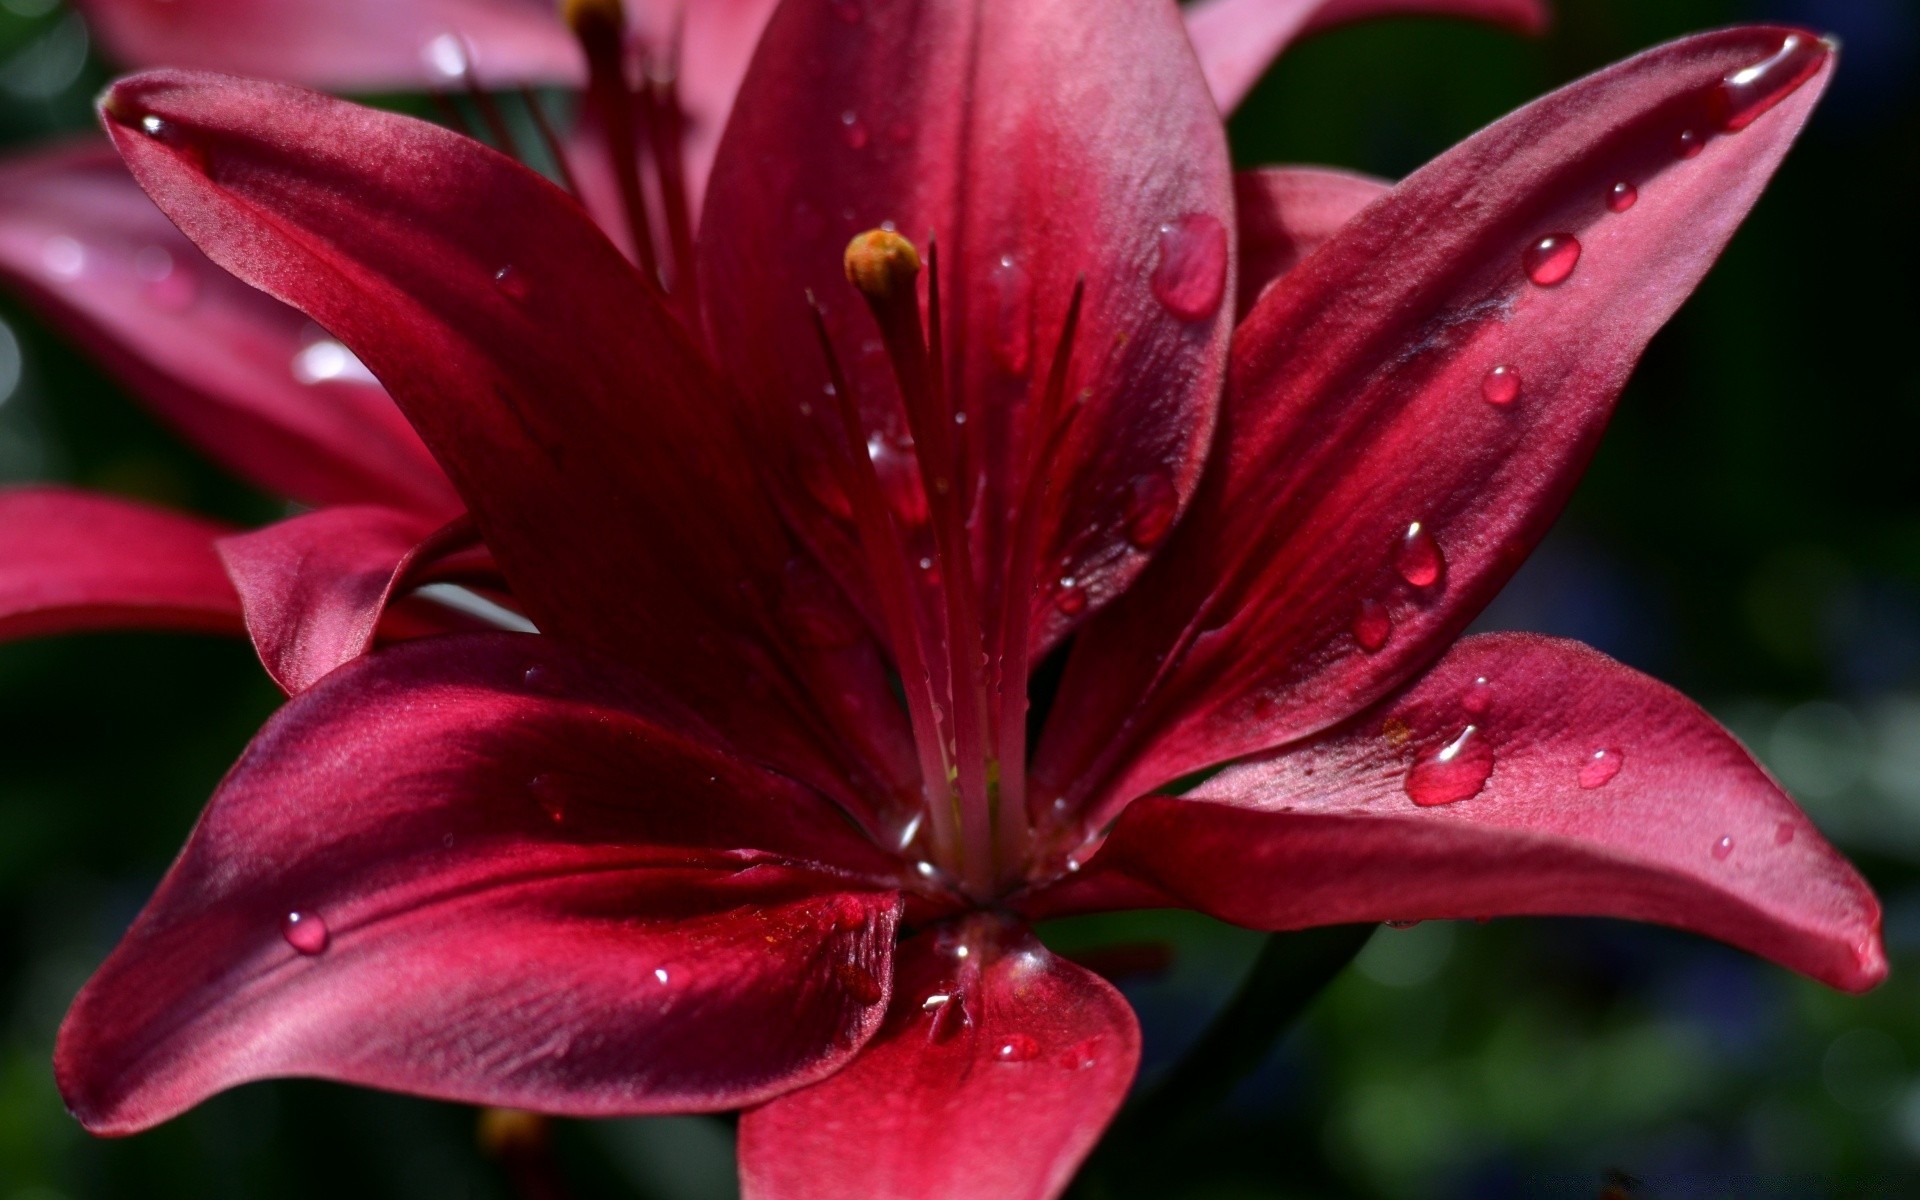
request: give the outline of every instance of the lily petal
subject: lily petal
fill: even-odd
[[[83,631],[130,628],[240,633],[241,603],[221,567],[214,543],[228,531],[212,523],[115,498],[56,487],[24,487],[0,492],[0,640]]]
[[[217,549],[243,605],[248,631],[269,675],[289,694],[301,692],[337,667],[365,653],[395,593],[413,565],[437,552],[433,523],[417,515],[389,508],[342,506],[307,514],[255,531],[222,539]],[[471,530],[464,517],[454,524],[457,531]]]
[[[1550,15],[1545,0],[1199,0],[1183,9],[1190,37],[1221,113],[1231,114],[1282,52],[1298,38],[1331,27],[1359,20],[1396,15],[1436,15],[1481,20],[1535,34],[1544,28]]]
[[[742,1117],[739,1163],[745,1200],[830,1200],[855,1195],[876,1200],[1048,1200],[1061,1194],[1123,1099],[1138,1063],[1139,1033],[1135,1017],[1120,994],[1094,973],[1051,954],[1030,935],[981,923],[922,935],[900,946],[893,1002],[884,1028],[848,1068],[821,1083],[792,1092]]]
[[[718,155],[702,221],[701,282],[718,356],[752,400],[762,442],[782,451],[788,512],[835,563],[857,562],[851,531],[808,468],[829,462],[838,433],[825,364],[805,307],[809,290],[826,308],[835,343],[886,460],[906,458],[896,384],[859,295],[846,283],[842,257],[851,235],[891,222],[924,250],[937,238],[949,393],[964,419],[959,480],[979,482],[972,529],[991,596],[1006,569],[1016,520],[1037,522],[1027,545],[1046,582],[1071,578],[1058,604],[1051,585],[1032,598],[1034,645],[1049,644],[1126,584],[1165,536],[1194,487],[1211,432],[1233,294],[1232,199],[1224,132],[1165,0],[1111,0],[1094,8],[1071,0],[936,0],[927,4],[870,6],[851,23],[830,4],[783,4],[768,26]],[[1073,410],[1071,432],[1043,464],[1027,467],[1066,416],[1040,402],[1078,279],[1086,296],[1062,408]],[[1027,503],[1021,493],[1044,470],[1051,483]]]
[[[1464,640],[1415,685],[1322,738],[1225,771],[1186,797],[1146,797],[1128,808],[1087,873],[1118,872],[1221,919],[1268,930],[1354,922],[1515,915],[1602,915],[1656,922],[1716,937],[1836,987],[1864,991],[1886,975],[1878,903],[1861,877],[1730,735],[1681,694],[1578,644],[1526,635],[1489,635]]]
[[[1648,341],[1707,271],[1791,144],[1831,74],[1832,55],[1812,35],[1773,27],[1702,34],[1656,49],[1559,91],[1480,133],[1405,181],[1267,292],[1237,333],[1221,432],[1222,455],[1187,520],[1138,585],[1079,640],[1038,765],[1042,782],[1090,798],[1096,828],[1124,800],[1190,771],[1301,738],[1351,716],[1437,656],[1496,592],[1552,522],[1590,458],[1621,388]],[[1733,98],[1722,81],[1750,67],[1759,74]],[[1727,102],[1753,120],[1733,133]],[[1638,202],[1615,212],[1621,182]]]
[[[459,502],[425,448],[383,391],[345,351],[295,311],[229,276],[208,261],[145,196],[109,145],[93,139],[0,164],[0,273],[105,361],[151,407],[228,468],[276,494],[314,505],[379,502],[450,516]]]
[[[460,84],[466,62],[488,87],[521,82],[570,82],[584,73],[578,50],[547,0],[165,0],[76,0],[111,57],[131,67],[170,65],[278,79],[341,91],[403,90]]]
[[[1270,285],[1327,241],[1367,206],[1393,190],[1391,182],[1343,170],[1308,167],[1277,167],[1238,172],[1234,179],[1241,255],[1237,311],[1243,319]]]
[[[834,1071],[881,1025],[899,900],[865,868],[885,862],[817,795],[702,742],[683,718],[601,666],[536,637],[495,633],[411,642],[347,666],[291,702],[266,727],[222,786],[152,901],[74,1004],[56,1046],[56,1075],[70,1107],[95,1132],[133,1133],[239,1082],[273,1076],[315,1076],[457,1100],[583,1115],[726,1109],[756,1102]]]
[[[155,72],[118,82],[103,103],[110,132],[148,193],[217,263],[302,310],[336,334],[382,380],[448,471],[528,617],[542,630],[610,654],[699,704],[745,746],[848,798],[900,795],[913,763],[905,730],[884,724],[893,705],[876,656],[811,654],[791,624],[849,630],[841,645],[859,646],[863,624],[832,584],[815,588],[734,424],[735,401],[650,286],[568,196],[523,166],[447,129],[279,85],[182,72]]]

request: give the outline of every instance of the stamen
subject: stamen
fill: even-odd
[[[684,292],[690,311],[698,311],[692,223],[684,154],[684,115],[677,93],[678,48],[683,11],[676,21],[672,50],[664,60],[657,60],[646,73],[641,95],[669,240],[674,256],[674,284],[677,291]]]
[[[835,354],[820,305],[809,295],[809,309],[825,359],[843,435],[839,464],[843,488],[849,497],[861,546],[866,556],[899,668],[921,763],[925,805],[929,815],[929,835],[936,857],[952,863],[958,852],[958,815],[945,788],[950,771],[945,738],[937,716],[938,707],[917,621],[905,551],[867,446],[867,435],[856,400]]]
[[[526,160],[500,110],[489,93],[484,90],[478,80],[470,56],[464,60],[462,77],[470,99],[478,110],[495,146],[510,157],[522,163]]]
[[[996,836],[1001,854],[1009,861],[1023,861],[1030,851],[1032,828],[1027,808],[1026,775],[1028,684],[1030,669],[1031,616],[1037,591],[1038,540],[1053,478],[1046,467],[1055,461],[1075,412],[1062,410],[1085,292],[1085,276],[1076,281],[1050,368],[1048,379],[1028,432],[1020,473],[1020,501],[1004,596],[995,699],[996,744],[1000,762],[1019,764],[1022,769],[1006,774]]]
[[[866,298],[880,328],[900,389],[930,510],[945,602],[956,781],[960,795],[965,858],[962,881],[980,893],[990,893],[997,884],[993,829],[999,791],[997,763],[988,762],[988,702],[984,672],[986,653],[979,617],[971,547],[963,508],[955,486],[952,419],[946,403],[944,381],[934,376],[923,331],[916,282],[923,264],[917,251],[904,236],[881,228],[854,237],[843,258],[847,278]]]
[[[626,73],[626,23],[622,0],[563,0],[563,16],[584,50],[589,70],[587,97],[597,110],[615,175],[637,261],[644,275],[658,286],[660,282],[659,267],[639,172],[637,135],[633,107],[634,98]]]

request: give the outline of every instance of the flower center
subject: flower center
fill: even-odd
[[[888,228],[854,237],[843,257],[847,279],[869,304],[897,382],[926,513],[925,532],[905,528],[897,508],[889,503],[870,444],[873,438],[825,331],[824,313],[815,303],[815,325],[827,360],[843,438],[838,466],[884,617],[920,754],[926,821],[920,834],[929,860],[976,900],[1001,894],[1023,881],[1034,844],[1026,793],[1027,684],[1036,556],[1034,522],[1018,518],[1035,510],[1044,475],[1031,469],[1057,451],[1064,384],[1081,305],[1082,287],[1073,293],[1020,480],[1024,489],[1007,558],[978,557],[1007,564],[990,599],[968,526],[974,491],[963,478],[959,426],[967,419],[947,391],[937,248],[930,242],[925,260],[910,241]],[[926,278],[924,321],[919,285]]]

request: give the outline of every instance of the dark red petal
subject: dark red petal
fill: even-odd
[[[1087,873],[1127,875],[1222,919],[1269,930],[1368,921],[1511,915],[1604,915],[1657,922],[1711,935],[1837,987],[1862,991],[1886,975],[1878,904],[1864,880],[1726,731],[1679,693],[1577,644],[1524,635],[1490,635],[1464,640],[1415,685],[1327,735],[1224,772],[1186,797],[1148,797],[1131,804]]]
[[[366,652],[397,587],[435,526],[431,521],[397,509],[343,506],[303,515],[251,532],[222,539],[218,551],[243,605],[248,631],[268,673],[288,694],[301,692],[337,667]]]
[[[115,498],[53,487],[32,487],[0,491],[0,638],[11,639],[90,630],[130,628],[241,633],[241,603],[221,567],[214,543],[228,531],[212,523]]]
[[[1397,15],[1440,15],[1487,21],[1527,32],[1539,32],[1547,23],[1549,12],[1545,0],[1200,0],[1184,9],[1188,30],[1214,97],[1223,113],[1234,111],[1273,62],[1295,39],[1328,27],[1369,18]]]
[[[345,667],[293,701],[270,722],[223,785],[148,907],[73,1005],[56,1048],[56,1073],[69,1106],[91,1130],[120,1134],[148,1127],[235,1083],[268,1076],[315,1076],[457,1100],[583,1115],[724,1109],[756,1102],[837,1069],[881,1024],[899,901],[868,868],[886,864],[815,794],[687,735],[680,719],[608,671],[541,638],[496,633],[415,641]]]
[[[920,935],[900,947],[891,1011],[882,1030],[852,1064],[833,1077],[747,1113],[740,1124],[740,1165],[744,1200],[1043,1200],[1060,1195],[1118,1107],[1134,1075],[1139,1053],[1139,1027],[1124,999],[1098,975],[1049,953],[1032,936],[980,922]]]
[[[1045,589],[1033,600],[1035,643],[1050,642],[1126,584],[1165,535],[1193,488],[1210,436],[1233,294],[1232,201],[1224,134],[1170,6],[1162,0],[1108,0],[1095,11],[1077,0],[936,0],[927,4],[868,6],[851,22],[831,3],[785,4],[771,20],[718,156],[703,218],[702,277],[711,333],[722,360],[751,397],[766,443],[787,448],[785,499],[796,521],[839,562],[855,561],[826,452],[837,436],[826,368],[804,305],[809,288],[827,308],[839,353],[871,418],[898,447],[897,390],[865,305],[845,280],[841,257],[852,235],[890,222],[923,249],[938,239],[949,382],[970,462],[958,475],[985,488],[972,523],[991,595],[1006,562],[1015,517],[1039,523],[1032,545]],[[1034,418],[1076,283],[1084,276],[1087,296],[1066,391],[1074,431],[1046,463],[1051,483],[1038,504],[1020,504],[1024,457],[1049,435]]]
[[[1832,61],[1821,42],[1785,29],[1741,28],[1677,41],[1568,87],[1483,131],[1404,182],[1268,291],[1237,334],[1215,472],[1154,570],[1079,643],[1038,768],[1044,781],[1071,781],[1104,812],[1161,781],[1322,730],[1371,703],[1441,652],[1505,581],[1555,517],[1591,455],[1622,386],[1648,340],[1705,274],[1783,156],[1824,87]],[[1740,133],[1715,134],[1723,77],[1769,59],[1789,36],[1801,38],[1790,71],[1766,76],[1779,102]],[[1570,277],[1552,287],[1529,282],[1543,240],[1572,237],[1583,247]],[[1608,204],[1616,181],[1638,188],[1638,204],[1618,214]],[[1683,157],[1676,139],[1690,129],[1706,141],[1697,157]]]
[[[385,393],[346,352],[299,313],[247,286],[212,264],[153,206],[108,144],[91,141],[0,164],[0,274],[91,349],[153,408],[224,465],[274,493],[312,504],[378,502],[451,516],[459,504],[434,461]]]
[[[144,188],[218,263],[306,312],[350,347],[385,384],[448,470],[525,612],[541,630],[608,652],[698,703],[744,745],[849,798],[892,796],[912,764],[904,732],[885,724],[893,704],[875,658],[856,659],[865,631],[832,584],[818,587],[763,489],[725,388],[651,287],[565,194],[525,167],[445,129],[283,86],[177,72],[154,72],[117,83],[104,103],[110,131]],[[795,633],[795,623],[846,633],[826,649]]]
[[[284,80],[343,91],[407,90],[460,84],[462,57],[469,58],[482,82],[494,86],[517,82],[564,82],[582,73],[579,54],[548,0],[77,0],[111,57],[134,68],[161,65],[207,69]]]
[[[1391,182],[1336,169],[1305,167],[1275,167],[1239,172],[1234,178],[1240,242],[1239,313],[1243,318],[1269,286],[1333,236],[1360,211],[1392,190]]]

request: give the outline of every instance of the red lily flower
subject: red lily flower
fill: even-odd
[[[414,600],[380,624],[384,603],[432,581],[480,584],[489,599],[506,600],[503,581],[480,560],[447,561],[470,533],[453,490],[413,431],[357,359],[294,311],[226,277],[154,208],[106,146],[74,145],[0,166],[0,271],[119,373],[162,417],[243,478],[302,505],[337,508],[248,535],[133,503],[41,486],[0,493],[0,637],[125,626],[250,634],[276,683],[296,692],[383,639],[474,625],[443,607]],[[343,89],[469,86],[582,81],[581,50],[546,0],[380,0],[376,3],[89,0],[83,6],[112,53],[131,63],[197,66]],[[648,101],[672,119],[670,164],[696,207],[728,112],[773,0],[712,0],[685,8],[662,0],[632,0],[625,44],[591,43],[623,59],[636,50],[670,59],[676,80]],[[1217,97],[1227,111],[1291,38],[1337,22],[1393,11],[1431,11],[1536,27],[1543,17],[1538,0],[1235,1],[1196,8],[1189,19]],[[601,139],[587,136],[563,151],[607,228],[630,248],[629,216]],[[289,589],[310,599],[289,605]]]
[[[1021,5],[942,0],[855,9],[791,0],[772,19],[717,157],[696,251],[697,309],[633,267],[565,193],[458,134],[282,86],[163,71],[118,83],[104,102],[110,132],[148,193],[214,260],[329,328],[382,379],[457,487],[517,599],[543,632],[432,637],[365,656],[293,699],[229,775],[150,905],[73,1006],[55,1054],[62,1094],[90,1129],[130,1133],[249,1078],[307,1074],[462,1100],[587,1115],[743,1108],[741,1170],[749,1197],[1057,1195],[1120,1102],[1137,1063],[1138,1026],[1108,983],[1045,950],[1025,922],[1057,913],[1176,903],[1256,927],[1530,913],[1621,915],[1699,930],[1849,990],[1883,977],[1877,905],[1865,884],[1725,731],[1677,693],[1577,645],[1521,635],[1453,640],[1543,531],[1584,464],[1635,357],[1716,257],[1810,112],[1832,66],[1820,40],[1786,28],[1735,29],[1676,42],[1568,87],[1475,136],[1344,221],[1368,185],[1322,176],[1248,179],[1239,197],[1284,244],[1240,248],[1221,123],[1173,9],[1157,0]],[[1237,278],[1249,262],[1288,264],[1316,234],[1284,222],[1287,197],[1318,197],[1331,236],[1273,283]],[[1073,639],[1068,671],[1028,756],[1030,664]],[[1234,763],[1186,797],[1150,794],[1174,777]]]

